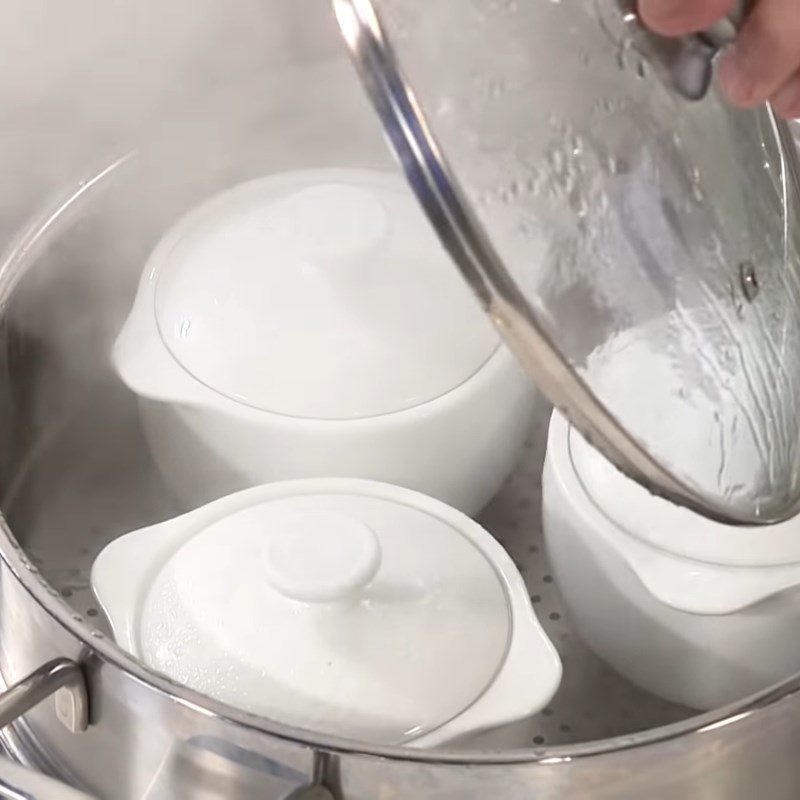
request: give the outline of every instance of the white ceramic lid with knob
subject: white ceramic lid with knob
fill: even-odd
[[[213,395],[277,414],[308,419],[356,419],[401,411],[434,399],[461,385],[488,361],[500,342],[461,278],[457,276],[413,196],[398,175],[361,169],[322,169],[271,175],[238,186],[208,201],[182,219],[159,243],[145,270],[133,310],[115,346],[115,363],[122,376],[141,395],[172,400],[208,400]]]
[[[99,554],[92,571],[93,588],[109,618],[118,643],[157,670],[216,699],[285,724],[377,743],[405,743],[427,746],[528,717],[549,702],[559,683],[561,670],[557,654],[536,621],[523,581],[505,551],[475,522],[443,504],[412,491],[366,481],[331,479],[270,484],[232,495],[183,516],[119,538]]]

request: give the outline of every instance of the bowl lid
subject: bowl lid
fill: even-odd
[[[559,413],[555,413],[551,420],[545,469],[547,486],[546,515],[553,532],[565,513],[588,545],[609,548],[622,558],[650,594],[660,602],[680,611],[705,616],[724,616],[738,612],[788,591],[795,592],[800,584],[800,562],[790,561],[791,548],[785,547],[787,540],[766,543],[769,556],[774,556],[774,563],[763,563],[764,550],[757,547],[726,551],[721,549],[730,538],[726,532],[709,546],[707,519],[668,504],[667,523],[691,534],[686,540],[691,546],[698,541],[706,543],[706,549],[676,552],[674,537],[667,540],[668,550],[652,540],[652,528],[662,522],[663,499],[648,507],[636,496],[631,504],[639,502],[639,516],[623,514],[631,497],[616,500],[620,488],[611,480],[602,481],[592,470],[599,466],[598,471],[615,470],[624,490],[630,485],[640,492],[642,488],[617,471],[584,441]],[[736,537],[749,530],[751,543],[757,543],[763,533],[771,534],[772,529],[738,527],[729,533]],[[796,539],[800,526],[796,520],[788,535]],[[601,463],[595,466],[586,460],[595,457]]]
[[[186,517],[117,539],[99,556],[93,569],[92,582],[119,639],[151,667],[208,695],[244,709],[295,726],[379,743],[396,743],[419,737],[453,719],[476,701],[492,683],[507,656],[512,628],[510,604],[502,569],[489,560],[488,535],[466,516],[410,492],[389,487],[378,492],[362,482],[362,489],[328,493],[286,494],[243,505],[226,505],[209,517]],[[137,584],[124,603],[125,582]],[[142,572],[131,581],[130,570]]]
[[[375,416],[414,407],[456,388],[482,367],[498,346],[497,336],[455,271],[408,188],[399,176],[366,170],[332,169],[281,174],[249,182],[212,199],[180,221],[162,241],[150,259],[144,279],[155,283],[155,317],[165,346],[184,368],[208,387],[236,401],[276,413],[303,418],[343,419]]]
[[[731,108],[717,91],[706,92],[714,50],[725,43],[713,32],[679,44],[650,35],[638,21],[633,0],[586,2],[506,2],[470,0],[455,15],[448,0],[430,0],[421,15],[415,0],[336,0],[337,17],[364,83],[412,185],[457,265],[481,298],[504,338],[554,404],[619,467],[653,491],[719,520],[741,524],[776,522],[800,510],[800,167],[789,130],[767,106],[746,112]],[[600,348],[624,367],[628,354],[613,341],[653,319],[668,320],[649,343],[664,359],[668,382],[643,382],[636,388],[639,402],[658,411],[664,421],[681,414],[696,429],[721,402],[729,422],[707,446],[738,467],[717,474],[706,470],[669,424],[648,427],[600,383],[586,361]],[[748,464],[751,437],[761,442],[765,459]],[[687,396],[670,390],[682,382]]]
[[[771,526],[733,526],[714,521],[650,493],[643,487],[623,474],[575,430],[570,429],[568,439],[569,454],[575,473],[589,498],[611,522],[635,540],[655,546],[659,552],[713,565],[736,567],[772,567],[800,564],[800,516]],[[686,432],[687,438],[694,438],[693,446],[697,458],[705,461],[713,450],[707,447],[707,438],[715,432],[694,429]],[[686,580],[695,580],[701,602],[710,601],[708,590],[701,582],[700,564],[693,567],[683,564]],[[678,592],[678,584],[673,580],[673,589]]]

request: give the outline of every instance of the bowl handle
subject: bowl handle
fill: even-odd
[[[467,709],[445,725],[409,742],[408,746],[416,748],[436,747],[464,737],[483,733],[528,719],[547,705],[558,690],[562,675],[562,665],[557,652],[540,625],[523,589],[524,597],[512,597],[515,625],[510,646],[503,665],[489,688]]]

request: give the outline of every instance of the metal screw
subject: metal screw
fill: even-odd
[[[748,302],[752,302],[757,296],[760,289],[755,265],[749,261],[744,261],[739,266],[739,271],[740,283],[744,296]]]

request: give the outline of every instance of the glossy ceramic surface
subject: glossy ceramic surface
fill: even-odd
[[[550,702],[562,675],[558,656],[537,621],[524,583],[508,555],[482,527],[452,508],[409,490],[365,481],[327,480],[276,483],[246,490],[169,521],[120,537],[101,551],[92,568],[92,586],[110,622],[117,642],[152,668],[228,704],[302,728],[380,744],[408,743],[414,747],[430,747],[477,733],[521,724]]]
[[[800,649],[792,632],[800,621],[800,565],[792,562],[776,566],[714,564],[671,553],[647,543],[638,528],[629,532],[619,527],[604,509],[605,504],[616,505],[604,495],[590,495],[575,464],[575,433],[559,415],[553,415],[544,475],[543,523],[549,552],[568,607],[583,638],[602,658],[630,680],[667,700],[696,708],[711,708],[740,699],[761,687],[787,678],[800,668]],[[652,516],[638,519],[641,529],[654,521]],[[697,525],[701,528],[709,523],[703,519]]]
[[[139,396],[149,441],[166,477],[188,508],[265,481],[331,476],[371,478],[418,489],[474,515],[489,501],[515,465],[535,399],[535,391],[482,316],[398,175],[376,170],[330,169],[287,172],[244,183],[205,202],[168,230],[146,263],[131,312],[113,346],[113,363],[123,382]]]

